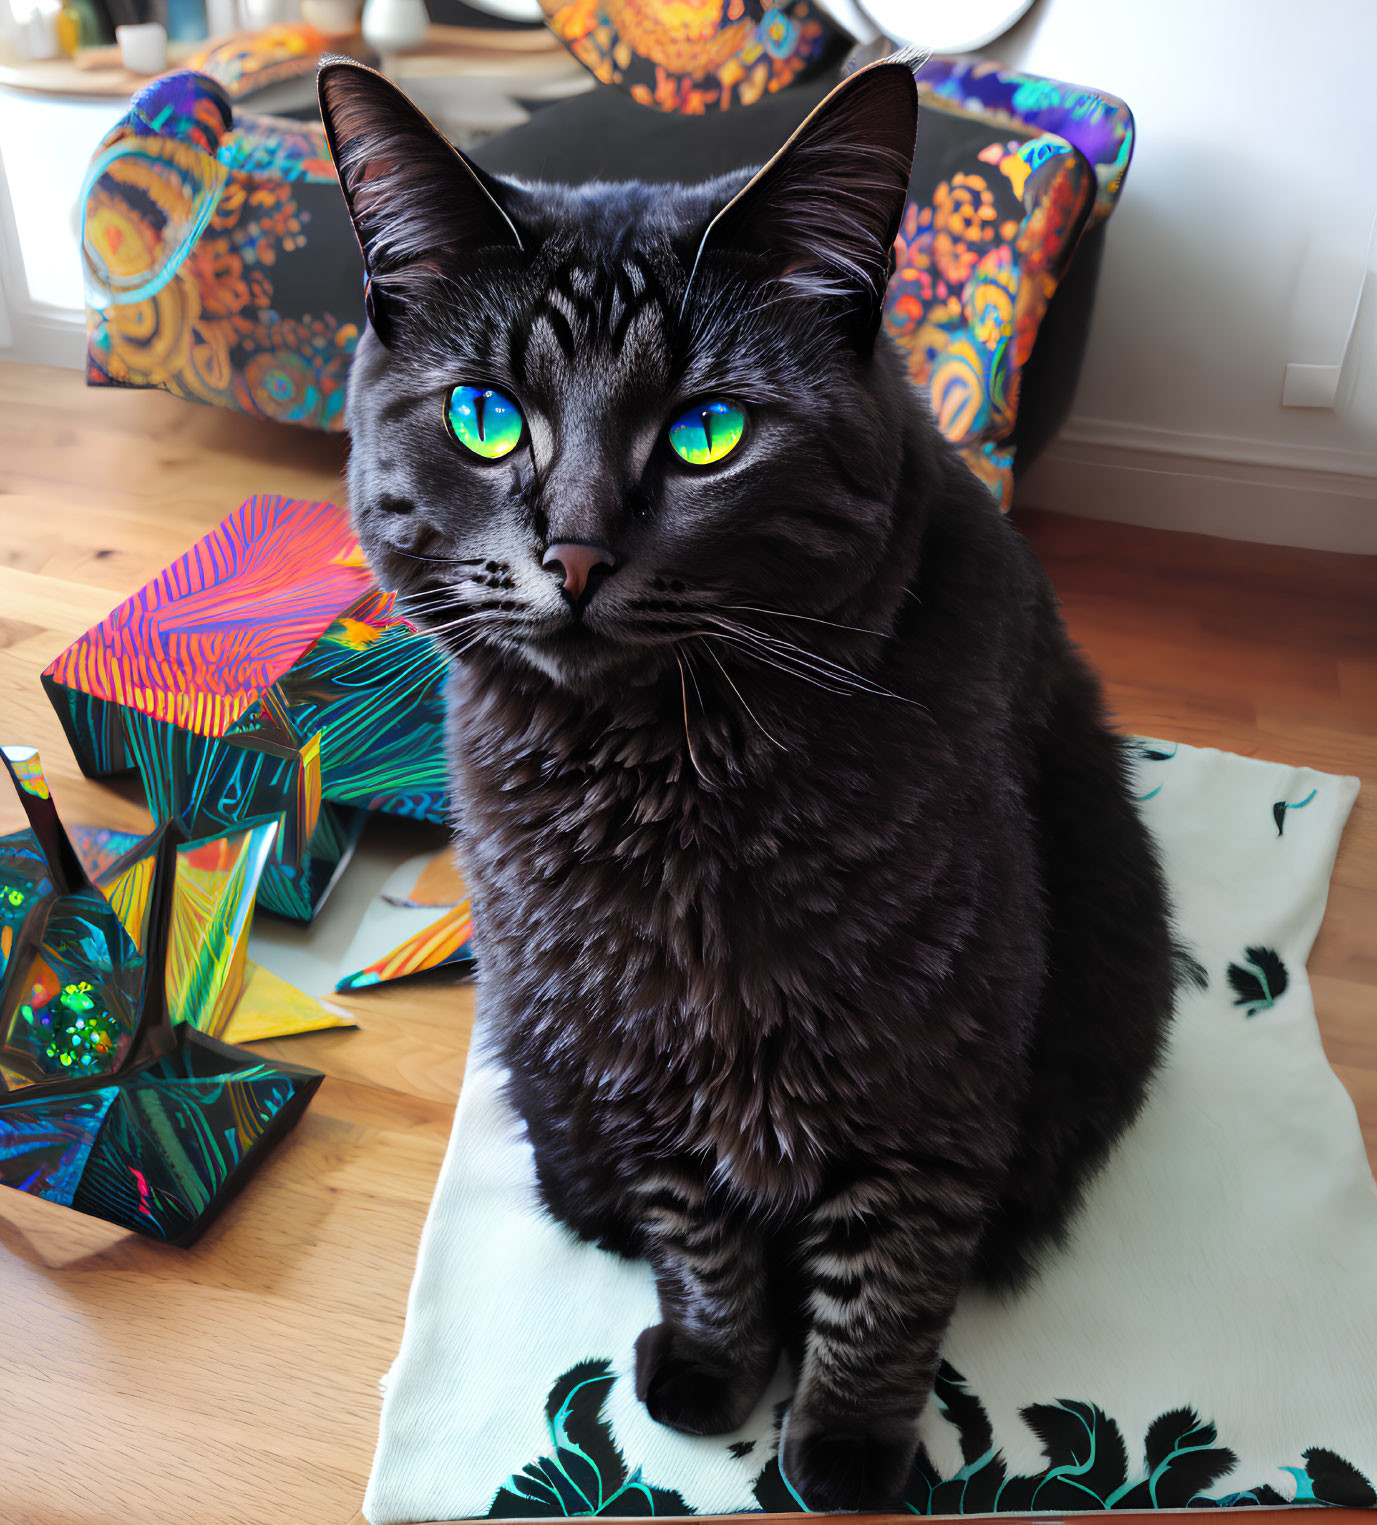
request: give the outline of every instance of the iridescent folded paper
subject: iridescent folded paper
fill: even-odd
[[[175,821],[129,846],[117,833],[83,833],[93,859],[104,862],[102,888],[93,883],[57,815],[37,754],[32,748],[0,748],[30,824],[0,841],[0,1182],[169,1242],[187,1243],[201,1231],[270,1146],[293,1124],[324,1077],[311,1070],[262,1061],[211,1036],[229,1028],[245,972],[245,950],[255,891],[278,832],[277,820],[250,822],[224,836],[189,843]]]
[[[289,1036],[325,1029],[356,1026],[353,1017],[342,1008],[305,993],[246,956],[242,961],[242,984],[236,996],[226,987],[218,997],[230,1007],[228,1022],[213,1033],[232,1045]],[[146,841],[137,834],[105,828],[74,826],[68,832],[87,874],[112,903],[126,929],[136,940],[141,934],[144,879],[153,866],[147,854],[133,852]],[[179,963],[168,970],[169,1000],[175,1011],[185,1003],[177,988],[183,966]],[[191,881],[180,871],[173,888],[174,922],[178,914],[179,900],[191,889]],[[253,899],[253,885],[245,878],[238,883],[246,905]],[[3,912],[3,895],[0,891],[0,908]]]

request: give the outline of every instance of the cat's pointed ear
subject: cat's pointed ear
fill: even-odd
[[[368,319],[385,343],[409,284],[419,272],[443,270],[488,248],[521,249],[520,235],[499,201],[500,186],[451,145],[399,89],[379,73],[351,59],[327,55],[318,72],[319,103],[327,139],[365,265]]]
[[[773,266],[771,274],[798,295],[848,299],[854,308],[860,338],[873,338],[891,268],[891,250],[903,216],[914,151],[917,125],[917,93],[913,70],[917,58],[900,55],[866,66],[842,82],[816,107],[785,145],[715,217],[703,236],[689,286],[711,252],[732,250],[765,256]]]

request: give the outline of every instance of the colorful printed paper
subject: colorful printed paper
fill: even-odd
[[[472,948],[472,921],[468,901],[466,900],[365,968],[341,978],[336,987],[340,991],[355,990],[443,967],[453,967],[456,973],[470,973],[477,963]]]
[[[110,828],[77,825],[68,828],[70,839],[88,877],[94,882],[98,882],[108,868],[141,842],[142,838],[139,833],[122,831]]]
[[[41,1096],[0,1107],[0,1183],[70,1207],[101,1126],[118,1090],[114,1084],[84,1093]]]
[[[159,821],[176,820],[193,839],[221,836],[251,820],[281,815],[283,821],[258,892],[262,905],[282,915],[309,921],[352,851],[368,809],[435,821],[444,820],[443,656],[392,609],[392,598],[372,586],[344,511],[333,505],[255,496],[58,658],[42,678],[84,772],[96,777],[137,768],[150,810]]]
[[[282,979],[270,970],[249,959],[245,962],[243,988],[221,1036],[227,1043],[240,1044],[291,1036],[333,1028],[352,1028],[357,1026],[353,1016],[342,1008],[309,995]]]
[[[168,1005],[173,1015],[231,1043],[244,1043],[357,1024],[345,1010],[313,998],[246,957],[254,894],[278,824],[272,821],[223,838],[179,846],[173,894],[172,927],[166,970]],[[137,946],[142,946],[155,860],[156,837],[76,826],[71,832],[77,851]],[[224,930],[208,941],[213,924]]]
[[[5,979],[7,968],[25,924],[40,901],[54,891],[46,860],[37,838],[30,829],[0,839],[0,982]]]
[[[102,895],[88,888],[69,895],[52,895],[40,909],[42,922],[31,949],[12,958],[5,994],[6,1015],[0,1027],[0,1088],[11,1093],[31,1087],[112,1074],[130,1060],[143,1022],[144,961]]]
[[[256,920],[248,956],[296,988],[330,1005],[335,992],[380,989],[390,981],[442,968],[461,978],[474,968],[467,893],[449,850],[436,851],[445,835],[435,827],[392,829],[380,819],[364,838],[337,891],[308,932],[273,917]]]
[[[417,875],[415,881],[404,895],[386,895],[389,902],[398,906],[415,907],[433,906],[446,908],[457,905],[466,898],[467,892],[453,849],[446,849],[429,860]]]
[[[44,674],[50,681],[209,737],[218,736],[260,699],[340,612],[371,589],[344,511],[326,502],[292,502],[266,495],[254,497],[60,655]]]
[[[167,952],[168,1005],[173,1022],[188,1022],[213,1036],[222,1036],[242,988],[249,928],[255,892],[278,829],[275,820],[219,838],[178,847],[176,879]]]
[[[472,945],[472,920],[465,886],[452,849],[445,849],[425,863],[403,894],[385,887],[380,898],[386,905],[404,910],[438,909],[443,913],[361,969],[341,978],[335,988],[340,991],[355,990],[444,967],[460,975],[472,973],[477,964]]]

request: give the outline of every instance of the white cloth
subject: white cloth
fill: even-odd
[[[1097,1181],[1070,1243],[1029,1291],[1006,1301],[973,1292],[963,1298],[943,1351],[950,1370],[923,1422],[930,1476],[961,1480],[931,1495],[918,1479],[907,1500],[916,1510],[989,1510],[1000,1465],[1012,1479],[999,1503],[1020,1511],[1097,1506],[1139,1484],[1136,1505],[1178,1508],[1195,1491],[1214,1500],[1270,1487],[1260,1501],[1367,1502],[1362,1476],[1377,1483],[1377,1197],[1352,1104],[1322,1053],[1304,965],[1324,911],[1332,863],[1358,782],[1219,752],[1142,742],[1141,806],[1162,847],[1181,935],[1208,974],[1208,989],[1182,996],[1169,1058],[1145,1112]],[[400,1355],[386,1384],[379,1445],[363,1511],[374,1525],[485,1516],[496,1501],[508,1515],[560,1514],[564,1507],[642,1515],[685,1507],[695,1513],[751,1511],[777,1444],[776,1406],[790,1391],[784,1371],[739,1436],[691,1440],[655,1425],[634,1398],[629,1374],[634,1337],[658,1316],[650,1271],[579,1242],[538,1208],[529,1149],[499,1092],[500,1074],[474,1054],[421,1246]],[[779,1507],[777,1464],[765,1501]]]

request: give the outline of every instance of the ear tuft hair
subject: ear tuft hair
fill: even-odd
[[[520,235],[499,200],[501,186],[454,148],[397,87],[377,72],[349,58],[327,55],[320,64],[317,82],[322,121],[368,276],[369,318],[385,342],[411,276],[423,270],[439,270],[494,246],[521,250]]]
[[[736,250],[769,257],[777,280],[793,293],[818,299],[846,298],[858,319],[858,337],[873,339],[890,270],[891,251],[902,218],[912,166],[917,124],[917,92],[909,56],[900,55],[865,66],[838,85],[799,127],[784,146],[714,218],[703,236],[693,271],[714,251]]]

